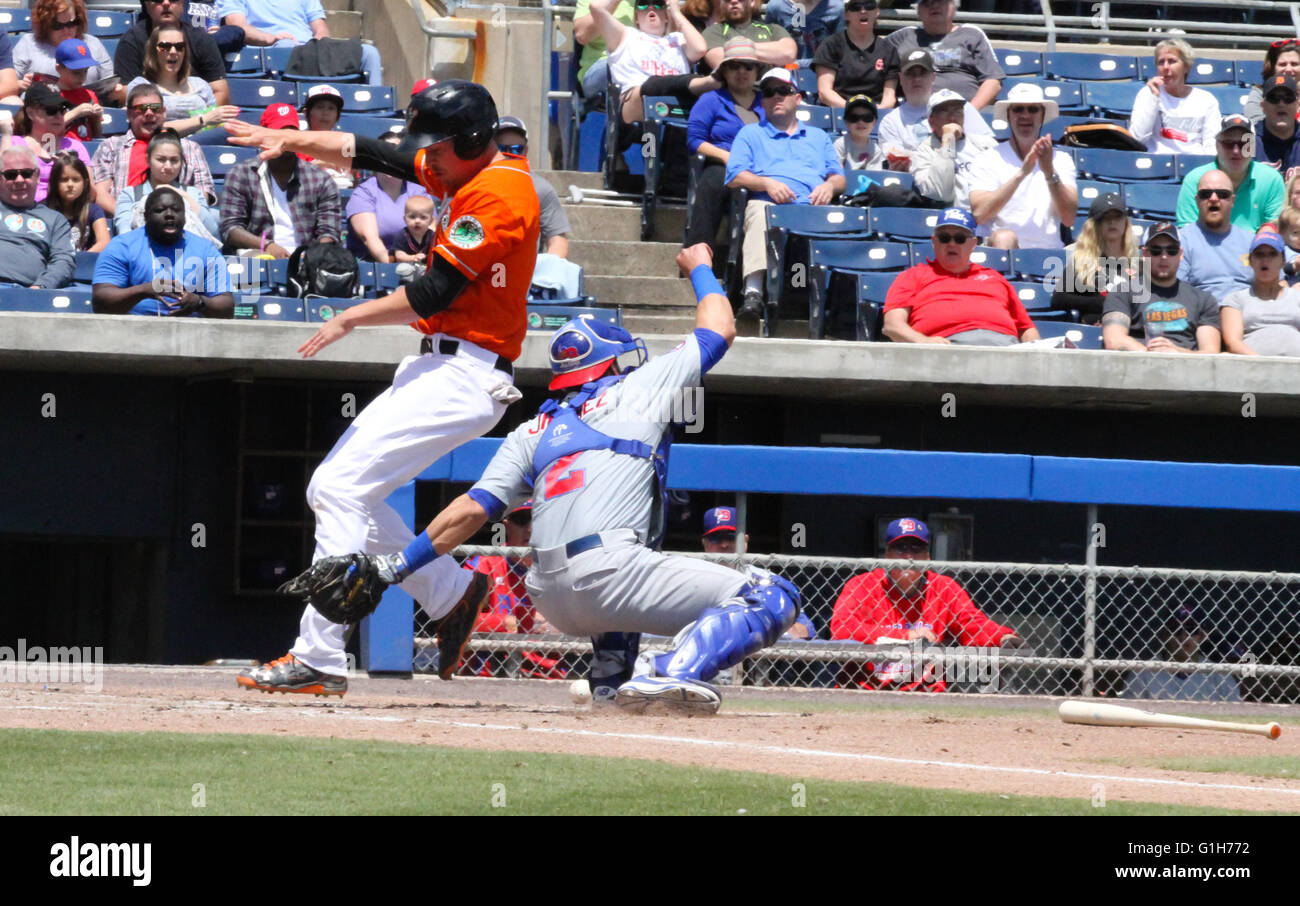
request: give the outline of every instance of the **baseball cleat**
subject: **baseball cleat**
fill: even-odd
[[[714,714],[720,709],[721,699],[718,691],[712,686],[701,681],[671,677],[636,676],[618,688],[615,702],[622,709],[631,713],[644,713],[653,706],[677,713],[700,714]]]
[[[465,647],[479,615],[487,606],[491,583],[485,574],[473,571],[471,581],[462,598],[453,607],[434,627],[438,637],[439,667],[438,675],[444,680],[451,680],[461,664]]]
[[[237,675],[237,684],[241,687],[269,693],[274,692],[327,696],[332,695],[341,696],[346,693],[348,685],[346,677],[327,674],[307,666],[290,654],[283,657]]]

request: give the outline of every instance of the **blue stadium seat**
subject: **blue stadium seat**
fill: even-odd
[[[398,264],[391,262],[376,262],[375,267],[375,288],[377,297],[392,294],[401,284],[397,270]]]
[[[389,132],[400,133],[404,131],[404,124],[402,120],[368,114],[352,114],[345,113],[340,116],[338,130],[370,138],[378,138]]]
[[[914,181],[911,173],[898,171],[866,169],[868,170],[846,170],[847,185],[845,194],[849,196],[860,194],[868,190],[873,183],[885,186],[898,185],[908,189],[913,187]]]
[[[819,239],[809,242],[811,264],[809,278],[809,338],[818,339],[824,335],[827,306],[834,290],[847,279],[855,287],[858,274],[877,272],[898,272],[913,264],[912,250],[908,244],[891,242],[865,242],[858,240]]]
[[[796,111],[796,117],[803,125],[815,127],[829,133],[834,132],[834,117],[830,107],[807,105],[800,105]]]
[[[73,313],[92,314],[91,289],[87,286],[73,286],[56,290],[35,290],[19,287],[5,288],[0,297],[0,311],[43,313]]]
[[[115,53],[120,40],[121,38],[111,37],[100,39],[101,43],[105,49],[107,56],[111,59],[115,57]]]
[[[992,131],[994,138],[998,141],[1004,141],[1008,140],[1010,134],[1009,125],[1006,120],[997,118],[991,105],[980,112],[981,116]],[[1059,140],[1054,137],[1053,141]]]
[[[1012,251],[1010,269],[1014,275],[1013,280],[1040,283],[1047,277],[1061,277],[1065,272],[1066,252],[1060,249],[1016,249]]]
[[[73,283],[84,285],[92,285],[94,270],[99,256],[98,252],[78,251],[76,255]]]
[[[1132,216],[1157,220],[1173,219],[1175,217],[1179,188],[1178,184],[1150,183],[1133,183],[1125,188],[1125,202]]]
[[[1085,81],[1134,80],[1138,78],[1138,71],[1135,57],[1124,55],[1114,55],[1098,53],[1064,52],[1047,54],[1044,63],[1044,73],[1055,79],[1069,79]]]
[[[1125,190],[1124,186],[1116,183],[1079,179],[1076,183],[1078,198],[1077,210],[1080,216],[1086,217],[1093,202],[1100,196],[1113,193],[1119,195],[1123,199]]]
[[[621,310],[617,308],[605,308],[590,306],[537,306],[529,305],[527,312],[527,329],[553,332],[570,320],[581,317],[602,321],[617,326],[622,326]]]
[[[271,46],[263,49],[266,68],[275,77],[282,75],[287,69],[294,46]]]
[[[1187,83],[1194,85],[1231,85],[1237,82],[1236,68],[1232,60],[1214,59],[1196,59],[1187,77]],[[1146,57],[1141,59],[1139,68],[1141,80],[1145,82],[1158,74],[1154,57]]]
[[[102,137],[106,138],[127,133],[128,125],[124,108],[102,107]]]
[[[1193,170],[1208,163],[1212,163],[1215,159],[1215,155],[1209,154],[1195,154],[1186,153],[1176,155],[1176,180],[1180,183]]]
[[[817,76],[814,70],[806,68],[792,70],[795,87],[803,94],[805,101],[811,102],[817,95]]]
[[[339,84],[335,86],[343,96],[343,112],[348,113],[367,113],[371,115],[391,115],[396,112],[394,104],[394,89],[390,86],[380,86]]]
[[[1070,319],[1069,313],[1062,310],[1056,310],[1052,308],[1052,291],[1040,283],[1017,281],[1012,281],[1011,284],[1025,309],[1030,312],[1033,319],[1065,321]]]
[[[1139,91],[1146,89],[1145,82],[1120,82],[1090,82],[1084,85],[1084,101],[1097,116],[1124,119],[1131,117],[1133,106]]]
[[[255,257],[225,256],[228,275],[233,292],[245,294],[260,293],[271,294],[272,283],[269,274],[269,260]]]
[[[1139,181],[1171,181],[1175,178],[1174,155],[1104,149],[1080,148],[1075,151],[1075,162],[1080,175],[1085,178],[1098,179],[1125,183]]]
[[[102,139],[94,139],[92,140],[88,140],[83,143],[87,156],[93,161],[94,156],[99,147],[102,143]]]
[[[214,180],[224,181],[230,170],[237,164],[255,157],[259,154],[259,149],[251,147],[220,145],[204,145],[200,147],[211,172]]]
[[[361,298],[313,298],[305,300],[308,322],[319,323],[330,320],[338,313],[366,301]]]
[[[119,37],[127,32],[135,22],[135,13],[102,9],[87,9],[86,33],[100,38]]]
[[[231,78],[243,78],[262,79],[267,77],[269,73],[266,64],[262,47],[246,47],[235,53],[225,57],[225,65],[227,76]]]
[[[971,252],[971,263],[982,265],[1008,276],[1011,272],[1011,253],[1007,250],[994,248],[980,245]],[[913,243],[914,261],[919,264],[929,257],[933,257],[933,244],[928,242],[922,253],[918,243]]]
[[[1044,76],[1042,55],[1036,52],[995,48],[994,52],[1006,76],[1025,76],[1040,77]]]
[[[307,307],[303,299],[258,294],[260,295],[238,295],[235,300],[234,319],[240,319],[305,323]]]
[[[856,283],[856,339],[866,341],[880,341],[883,321],[883,309],[889,288],[895,278],[895,274],[866,273],[858,275]]]
[[[873,234],[880,239],[905,241],[916,240],[928,240],[933,233],[940,211],[936,209],[873,207],[870,211],[870,224]]]
[[[867,210],[862,208],[821,205],[787,204],[773,205],[765,208],[767,253],[766,287],[769,310],[784,296],[783,291],[796,263],[808,266],[807,241],[814,239],[832,238],[849,239],[866,239],[869,234]]]
[[[242,108],[266,108],[274,104],[288,104],[298,107],[298,91],[295,83],[265,79],[235,79],[228,81],[231,103]]]
[[[369,260],[357,259],[359,292],[362,297],[373,298],[375,293],[376,279],[375,262]]]
[[[1072,340],[1079,349],[1099,350],[1104,349],[1101,326],[1074,323],[1056,320],[1042,319],[1034,322],[1042,338],[1051,338],[1073,334],[1078,338]]]
[[[267,291],[274,294],[284,296],[288,295],[288,259],[272,259],[267,261],[266,272],[268,283]]]
[[[1244,107],[1250,93],[1248,88],[1237,85],[1205,85],[1202,89],[1215,96],[1219,103],[1221,113],[1224,117],[1233,114],[1239,114],[1244,112]]]
[[[1010,77],[1002,81],[1002,88],[997,97],[998,100],[1005,100],[1011,87],[1021,83],[1033,83],[1042,87],[1045,98],[1056,101],[1060,113],[1071,115],[1088,113],[1088,109],[1083,101],[1081,84],[1077,81],[1053,80],[1025,77]]]
[[[1235,75],[1237,84],[1249,87],[1261,84],[1262,80],[1262,72],[1263,60],[1257,59],[1253,60],[1236,60],[1235,65]]]
[[[0,13],[0,26],[11,34],[22,32],[29,32],[31,28],[31,15],[29,9],[2,9]]]

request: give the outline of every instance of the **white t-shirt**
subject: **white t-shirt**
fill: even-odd
[[[1214,154],[1216,137],[1221,122],[1221,113],[1217,98],[1203,89],[1193,88],[1185,98],[1177,98],[1162,89],[1157,99],[1146,86],[1141,86],[1135,99],[1130,124],[1130,131],[1137,140],[1145,144],[1149,153],[1185,153]]]
[[[681,75],[691,71],[691,64],[684,50],[685,36],[677,31],[664,36],[652,36],[635,28],[625,27],[623,39],[616,51],[609,55],[608,63],[611,82],[623,91],[639,86],[650,76]]]
[[[1060,222],[1054,211],[1045,175],[1040,167],[1036,167],[1021,184],[1011,198],[981,233],[995,229],[1011,229],[1017,234],[1020,248],[1062,249],[1063,245],[1059,232]],[[981,154],[972,165],[969,180],[969,192],[995,190],[1011,180],[1019,170],[1022,162],[1008,140]],[[1076,169],[1070,156],[1059,149],[1053,149],[1053,166],[1063,183],[1073,188],[1076,184]]]
[[[904,102],[882,116],[877,128],[877,144],[887,152],[891,148],[903,151],[914,151],[930,138],[931,131],[925,106],[915,106]],[[977,109],[967,101],[965,105],[964,131],[967,136],[980,135],[993,137],[993,131]]]
[[[295,229],[291,215],[289,202],[285,190],[281,188],[276,179],[268,175],[267,182],[269,183],[272,202],[270,206],[274,224],[272,240],[290,253],[296,250],[298,244]]]

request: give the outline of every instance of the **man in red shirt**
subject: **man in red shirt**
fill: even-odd
[[[1019,647],[1023,644],[1014,629],[997,624],[978,609],[958,582],[928,570],[880,568],[850,579],[834,605],[831,623],[832,640],[855,640],[865,644],[921,639],[931,643],[984,647]],[[897,664],[868,664],[843,679],[868,689],[895,688],[899,691],[921,689],[938,692],[946,688],[944,681],[928,675],[912,680],[910,669],[899,670]],[[930,531],[923,521],[903,517],[890,523],[886,531],[886,559],[930,560]]]
[[[895,342],[1003,346],[1039,339],[1039,334],[1012,286],[1000,273],[970,261],[975,244],[975,219],[965,208],[946,208],[938,218],[932,238],[935,257],[900,274],[888,291],[884,311],[883,333]]]

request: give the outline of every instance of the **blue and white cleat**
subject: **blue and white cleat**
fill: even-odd
[[[716,688],[704,682],[688,679],[669,677],[636,676],[619,687],[615,701],[621,709],[630,713],[644,713],[651,709],[690,714],[716,714],[720,707],[721,699]]]

